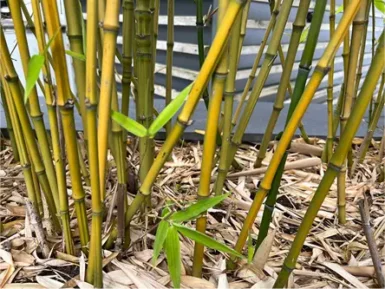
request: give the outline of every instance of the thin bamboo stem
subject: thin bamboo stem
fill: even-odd
[[[344,102],[340,122],[340,135],[344,131],[347,119],[350,117],[350,113],[352,106],[355,83],[354,85],[358,61],[358,56],[362,39],[363,31],[365,27],[364,24],[366,12],[366,7],[368,4],[368,0],[363,0],[358,13],[357,13],[353,22],[353,26],[349,56],[348,68],[345,80]],[[340,171],[337,181],[337,191],[338,213],[339,222],[342,224],[346,224],[346,198],[345,194],[346,180],[346,166]]]
[[[310,1],[302,1],[293,24],[293,31],[289,46],[288,57],[286,60],[284,67],[284,71],[280,82],[281,92],[278,89],[278,93],[281,93],[279,101],[277,106],[282,108],[287,85],[290,81],[290,76],[293,64],[294,64],[296,52],[297,51],[303,29],[305,27],[308,10],[310,5]],[[271,189],[265,203],[265,208],[262,219],[256,246],[256,250],[258,248],[267,235],[272,217],[278,194],[278,192],[286,161],[289,152],[285,152],[277,171],[274,177]],[[315,14],[312,20],[312,24],[309,31],[314,31],[320,28],[327,1],[317,1],[315,9]],[[308,38],[303,55],[308,55],[314,47],[308,43],[317,41],[318,35],[314,36],[316,37]],[[293,110],[290,108],[286,120],[285,127],[292,116]],[[294,103],[298,103],[298,94],[293,94],[292,101]],[[301,68],[306,67],[306,63],[301,59]],[[277,119],[271,121],[275,124]],[[263,158],[259,160],[262,162]],[[274,115],[274,109],[272,115]]]
[[[69,41],[70,46],[70,50],[76,53],[83,55],[85,54],[85,47],[83,47],[83,37],[85,37],[82,33],[82,26],[83,16],[80,4],[78,0],[67,0],[63,2],[66,13],[67,27],[67,34]],[[79,59],[73,58],[72,63],[74,69],[77,94],[79,100],[80,108],[80,115],[82,120],[84,135],[85,142],[87,143],[87,139],[88,135],[87,130],[87,121],[85,109],[85,88],[86,78],[85,80],[86,70],[85,72],[86,66],[85,62]]]
[[[332,156],[333,150],[333,143],[334,139],[333,132],[333,100],[334,96],[333,94],[334,72],[334,58],[330,65],[330,70],[328,76],[327,99],[327,112],[328,126],[327,137],[325,147],[325,157],[324,159],[327,164]],[[335,30],[335,0],[331,0],[330,3],[329,26],[330,25],[329,31],[330,39],[332,38]]]
[[[376,40],[375,36],[376,34],[375,30],[376,24],[375,25],[376,16],[375,1],[373,0],[371,4],[372,18],[372,40],[372,48],[371,50],[372,54],[372,58],[374,57],[375,49],[375,44]],[[372,99],[369,105],[369,120],[368,124],[370,124],[373,110],[373,99]]]
[[[115,53],[117,33],[119,29],[119,16],[120,0],[114,0],[112,1],[108,1],[106,7],[103,25],[103,32],[101,32],[103,43],[103,50],[102,69],[100,89],[99,117],[98,128],[98,144],[100,187],[101,197],[103,201],[105,198],[105,181],[108,144],[108,137],[110,122],[111,99],[115,81],[114,74]]]
[[[85,97],[86,113],[88,125],[88,153],[91,179],[92,209],[92,220],[89,261],[86,278],[88,282],[92,283],[96,288],[102,288],[103,284],[102,279],[102,222],[103,207],[100,187],[98,149],[97,113],[98,96],[97,93],[97,77],[96,73],[98,64],[96,57],[97,44],[95,40],[98,36],[98,18],[97,14],[98,8],[98,0],[88,0],[87,5],[87,42],[86,65],[86,93]]]
[[[210,194],[210,180],[216,148],[216,136],[218,128],[218,122],[220,114],[222,101],[224,94],[224,90],[227,74],[228,76],[228,56],[229,54],[228,47],[225,46],[222,56],[214,74],[214,77],[212,91],[212,97],[209,106],[206,127],[206,132],[204,138],[202,162],[201,168],[200,181],[198,191],[198,198],[207,198]],[[202,274],[202,270],[204,253],[204,246],[195,241],[192,274],[195,277],[201,278]],[[228,0],[220,0],[218,8],[218,28],[223,22],[226,9],[228,4]],[[197,219],[196,230],[204,234],[206,230],[207,219],[205,214],[203,214]],[[236,33],[239,34],[238,30]],[[234,31],[234,26],[232,31]]]
[[[265,158],[266,152],[273,133],[273,131],[278,120],[280,113],[284,106],[284,102],[287,90],[291,92],[291,85],[289,90],[290,81],[291,75],[302,32],[305,26],[307,13],[310,3],[309,1],[304,1],[297,13],[295,20],[293,24],[293,31],[291,35],[287,56],[286,61],[285,59],[284,64],[281,59],[281,61],[283,68],[276,97],[271,115],[262,140],[254,167],[257,168],[261,167],[263,159]]]
[[[48,139],[39,103],[36,86],[32,90],[28,100],[29,106],[29,111],[35,130],[41,153],[49,184],[53,195],[57,212],[60,209],[56,175],[54,166],[52,160],[52,156],[49,147]],[[20,9],[20,0],[16,0],[12,1],[9,1],[9,6],[11,13],[15,30],[16,37],[18,44],[22,66],[25,76],[28,72],[28,65],[30,57],[26,35],[26,33]]]
[[[168,13],[167,11],[168,16],[167,29],[167,39],[166,72],[166,106],[171,102],[172,82],[172,70],[173,58],[174,36],[174,0],[168,0],[167,5]],[[166,125],[166,135],[168,135],[172,127],[172,121],[170,120]]]
[[[131,219],[142,203],[145,196],[149,195],[152,186],[163,165],[166,161],[171,153],[172,149],[179,140],[193,113],[203,92],[206,87],[222,53],[229,36],[229,33],[244,3],[243,1],[231,0],[226,11],[224,18],[226,20],[220,27],[214,39],[205,61],[192,88],[188,98],[179,116],[177,121],[160,151],[155,161],[143,182],[139,191],[129,209],[126,213],[126,225],[127,227]]]
[[[65,142],[68,161],[74,200],[80,235],[80,240],[83,252],[87,253],[87,247],[89,239],[85,201],[85,195],[82,183],[80,169],[76,134],[74,116],[74,102],[70,88],[68,74],[62,72],[67,70],[67,66],[62,35],[59,33],[52,42],[51,47],[53,58],[53,69],[56,75],[57,87],[57,103],[59,107],[61,116],[63,133]],[[57,5],[56,1],[42,0],[44,14],[46,21],[48,34],[51,39],[60,28],[60,24]]]
[[[47,61],[42,69],[43,75],[45,80],[44,83],[44,91],[46,102],[51,133],[51,137],[53,152],[53,158],[55,167],[58,188],[61,221],[62,221],[63,234],[67,253],[73,255],[74,251],[73,241],[71,236],[70,219],[68,205],[67,189],[66,180],[66,175],[64,163],[61,153],[62,149],[60,144],[60,140],[58,126],[58,121],[56,111],[56,100],[54,100],[52,82],[49,67]],[[40,5],[38,0],[33,0],[32,4],[34,20],[36,26],[35,31],[36,36],[40,53],[44,52],[45,46],[45,40],[43,26],[40,9]]]
[[[358,164],[361,164],[364,160],[368,149],[373,137],[373,135],[377,127],[378,122],[380,118],[384,108],[385,98],[385,94],[384,90],[381,90],[378,97],[379,101],[378,105],[374,110],[372,120],[362,143],[361,144],[359,149],[355,160],[352,167],[351,174],[353,175]]]
[[[30,156],[31,160],[34,165],[35,171],[38,176],[40,184],[45,195],[49,210],[55,229],[55,230],[60,231],[60,224],[56,214],[56,208],[53,196],[49,184],[45,169],[41,159],[37,145],[35,141],[35,136],[31,126],[25,106],[22,100],[22,94],[20,85],[20,81],[17,75],[12,62],[6,42],[4,33],[2,27],[0,27],[0,51],[2,62],[2,74],[9,86],[18,117],[20,122],[24,137]]]
[[[281,9],[278,19],[276,24],[263,62],[257,77],[256,81],[249,97],[248,104],[243,113],[240,119],[240,121],[231,140],[231,146],[228,155],[229,163],[234,158],[237,148],[242,141],[242,138],[255,107],[257,103],[273,63],[277,55],[277,51],[282,37],[292,4],[292,0],[284,0]],[[215,186],[219,186],[219,188],[223,188],[224,183],[229,167],[228,163],[225,169],[219,171]]]
[[[347,31],[349,26],[358,10],[359,6],[360,0],[352,0],[350,5],[348,6],[347,11],[343,16],[337,28],[333,37],[330,41],[318,63],[313,74],[308,83],[286,127],[277,146],[274,154],[269,164],[268,168],[256,194],[251,207],[243,225],[239,238],[236,244],[235,249],[239,252],[242,250],[248,235],[249,230],[255,219],[264,199],[271,187],[272,181],[276,173],[282,157],[290,143],[300,121],[303,116],[323,78],[328,73],[328,66],[332,58],[333,58]]]
[[[273,288],[283,288],[287,282],[290,275],[295,266],[296,262],[308,233],[319,210],[324,200],[325,199],[334,180],[343,166],[353,138],[359,126],[370,101],[371,96],[385,64],[383,60],[385,56],[384,33],[382,33],[375,57],[372,62],[350,117],[346,124],[344,132],[342,133],[340,141],[330,161],[327,169],[311,201],[293,242],[292,246],[284,262],[282,269],[277,278]],[[358,8],[360,3],[358,3],[353,0],[347,8],[345,13],[336,31],[335,35],[340,33],[341,23],[348,14],[350,17],[350,8]]]

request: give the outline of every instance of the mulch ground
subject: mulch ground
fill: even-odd
[[[313,228],[307,238],[289,284],[290,288],[346,288],[350,287],[371,288],[376,286],[374,268],[362,226],[358,203],[365,194],[371,201],[370,214],[372,227],[382,261],[385,256],[385,183],[379,181],[378,143],[374,142],[363,164],[359,166],[353,177],[346,180],[347,224],[339,225],[337,215],[337,187],[334,183],[313,224]],[[226,255],[206,248],[204,263],[204,279],[190,278],[194,242],[181,236],[182,288],[271,288],[286,256],[310,201],[326,169],[326,165],[321,163],[318,158],[324,144],[323,140],[314,139],[313,147],[304,147],[301,140],[294,141],[300,145],[292,149],[287,161],[293,167],[285,171],[281,184],[279,196],[268,237],[252,262],[242,261],[236,271],[227,271],[225,267]],[[43,223],[48,233],[46,237],[51,249],[49,258],[43,259],[25,207],[26,190],[21,166],[14,161],[10,143],[3,139],[0,154],[1,167],[0,216],[4,229],[0,236],[0,288],[58,288],[65,287],[94,288],[85,281],[86,256],[80,253],[75,257],[63,253],[63,242],[61,237],[54,234],[50,228],[49,218],[44,218]],[[146,218],[140,215],[134,218],[131,228],[132,245],[129,250],[120,255],[112,249],[104,251],[104,288],[172,288],[164,254],[161,254],[156,267],[151,264],[157,219],[166,201],[173,201],[176,209],[182,209],[195,201],[199,180],[202,144],[183,143],[174,149],[172,156],[158,178],[152,196],[154,207]],[[232,193],[218,208],[209,210],[207,234],[219,241],[233,247],[251,204],[253,195],[259,182],[263,177],[263,170],[253,171],[253,166],[258,150],[258,145],[242,145],[235,158],[244,169],[240,172],[231,171],[224,190]],[[110,231],[112,221],[116,213],[113,204],[117,188],[116,171],[113,158],[109,157],[110,168],[108,177],[106,205],[107,217],[104,225],[105,241]],[[256,241],[263,210],[263,206],[250,232],[250,244]],[[79,248],[79,242],[76,216],[72,213],[71,223],[75,245]],[[89,220],[91,215],[90,188],[85,185]],[[130,167],[138,169],[138,160],[136,156],[128,161]],[[263,164],[268,164],[274,149],[273,144]],[[131,144],[127,149],[130,157],[135,146]],[[67,173],[69,195],[71,195],[71,181]],[[131,173],[130,188],[135,187]],[[70,197],[71,213],[74,204]],[[194,222],[189,222],[190,227],[195,228]],[[354,147],[361,142],[357,138]],[[211,175],[216,176],[216,168]],[[129,202],[134,196],[129,194]],[[246,245],[244,255],[248,254]],[[157,143],[157,151],[161,144]]]

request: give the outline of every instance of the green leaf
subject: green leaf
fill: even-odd
[[[344,8],[342,4],[341,6],[338,7],[335,12],[336,15],[343,12]]]
[[[309,31],[310,26],[307,26],[302,32],[300,38],[300,43],[304,43],[307,39]]]
[[[30,59],[28,64],[28,68],[26,80],[26,84],[24,94],[24,102],[26,103],[28,99],[31,92],[35,86],[37,81],[39,78],[40,72],[44,64],[45,60],[45,59],[44,55],[39,54],[37,55],[33,55]]]
[[[112,111],[111,116],[111,118],[129,132],[139,137],[145,137],[147,134],[147,129],[142,125],[136,121],[118,112],[114,111]]]
[[[248,243],[248,248],[247,252],[248,254],[247,261],[248,259],[248,264],[250,264],[252,262],[255,250],[255,246],[253,244],[253,239],[250,233],[249,232]]]
[[[188,207],[187,209],[179,211],[173,214],[170,218],[173,222],[178,222],[178,223],[187,221],[197,217],[198,216],[209,209],[213,207],[221,202],[229,196],[229,194],[224,194],[222,195],[213,197],[199,200],[198,202]]]
[[[236,251],[232,249],[224,244],[220,243],[208,236],[197,231],[191,229],[183,225],[177,223],[173,223],[174,227],[182,234],[187,237],[207,247],[235,256],[240,258],[244,258],[244,256]]]
[[[48,50],[52,44],[53,42],[53,41],[59,33],[61,31],[61,27],[58,28],[58,29],[52,37],[48,42],[44,50],[44,56],[48,51]]]
[[[178,233],[175,227],[171,226],[168,231],[168,233],[164,244],[167,261],[171,279],[173,284],[174,288],[180,288],[181,272],[181,262],[180,247],[180,243]]]
[[[374,0],[374,4],[377,10],[381,11],[384,15],[385,13],[385,1],[383,0]]]
[[[152,262],[155,267],[156,262],[161,251],[163,247],[163,245],[166,239],[170,226],[168,222],[163,220],[159,223],[157,230],[154,244],[153,251],[154,249],[153,253]]]
[[[69,55],[75,59],[83,61],[86,61],[86,56],[82,54],[74,52],[70,50],[66,50],[65,52],[68,56]]]
[[[182,105],[183,105],[184,101],[188,95],[194,82],[192,82],[192,83],[185,88],[184,88],[182,92],[180,92],[178,96],[168,104],[153,122],[149,128],[149,135],[150,137],[154,137],[157,132],[175,115]]]

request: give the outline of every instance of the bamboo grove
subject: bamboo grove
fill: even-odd
[[[1,97],[14,156],[22,165],[27,196],[37,214],[43,216],[43,201],[47,206],[55,234],[62,236],[65,253],[78,256],[81,250],[88,258],[86,280],[97,288],[102,288],[103,248],[113,248],[122,253],[130,246],[130,224],[135,215],[142,217],[152,209],[151,196],[154,184],[190,122],[201,98],[206,104],[207,115],[197,199],[201,205],[213,198],[225,199],[226,178],[230,168],[243,169],[236,163],[235,157],[276,58],[280,59],[282,71],[270,117],[254,166],[262,167],[270,142],[275,139],[276,145],[266,172],[260,183],[236,244],[229,252],[228,268],[235,268],[242,255],[251,228],[261,207],[265,204],[256,247],[260,246],[268,232],[292,139],[298,128],[305,141],[309,142],[302,119],[323,79],[327,77],[327,138],[322,160],[327,164],[327,168],[306,212],[274,287],[281,288],[286,285],[314,219],[335,179],[338,184],[338,220],[342,226],[346,221],[345,179],[354,176],[356,169],[363,161],[384,108],[385,98],[384,32],[375,42],[376,21],[368,22],[375,12],[373,0],[344,0],[343,12],[337,22],[336,0],[300,0],[296,10],[292,0],[269,0],[271,16],[255,57],[251,71],[239,101],[235,101],[237,73],[247,29],[251,0],[219,0],[216,12],[217,30],[207,53],[204,48],[203,30],[209,15],[203,16],[203,0],[196,0],[196,30],[200,70],[193,83],[172,100],[175,0],[167,0],[167,47],[166,56],[165,109],[157,112],[154,107],[155,69],[160,8],[160,0],[88,0],[85,18],[79,0],[66,0],[64,5],[67,27],[62,29],[56,0],[32,0],[32,15],[28,13],[22,0],[8,0],[17,43],[15,47],[6,40],[6,28],[0,27],[0,63]],[[179,243],[178,233],[187,234],[180,225],[171,226],[165,220],[175,220],[165,208],[160,221],[154,247],[164,244],[166,255],[170,253],[171,244]],[[315,51],[328,3],[330,8],[328,27],[330,39],[319,60],[315,60]],[[334,104],[334,58],[341,46],[343,51],[343,81],[338,98]],[[202,278],[205,242],[195,241],[195,245],[191,275]],[[367,133],[356,155],[352,152],[352,141],[367,110],[370,114]],[[134,152],[140,159],[139,170],[133,169],[127,150],[127,136],[139,140]],[[362,72],[369,26],[373,32],[370,68],[365,76]],[[283,131],[273,138],[273,133],[287,96],[290,103]],[[202,236],[206,231],[206,207],[202,205],[195,221],[196,231]],[[106,179],[113,168],[117,173],[116,197],[106,194]],[[295,15],[287,51],[283,50],[281,42],[291,14],[294,10]],[[131,203],[127,200],[127,185],[132,174],[139,186]],[[155,152],[154,136],[163,127],[167,133],[159,153]],[[115,197],[116,209],[112,220],[108,220],[106,200]],[[27,33],[32,33],[38,45],[38,54],[31,56]],[[12,52],[18,50],[24,76],[17,75]],[[74,237],[69,218],[76,213],[79,242]],[[118,86],[116,60],[122,65],[121,93]],[[76,131],[75,112],[79,113],[83,131]],[[135,103],[136,120],[130,118],[129,104]],[[298,73],[292,83],[296,57],[300,59]],[[174,270],[171,275],[174,286],[178,287],[179,278]],[[41,106],[47,107],[48,123],[43,120]],[[305,28],[309,11],[313,13],[309,27]],[[70,87],[70,77],[75,79],[76,90]],[[66,50],[64,37],[68,37],[70,50]],[[121,31],[122,48],[116,44]],[[74,76],[68,74],[70,64],[73,68]],[[86,204],[89,191],[92,205]],[[69,202],[74,203],[74,213],[69,208]],[[110,153],[114,160],[113,165],[109,160]],[[167,237],[160,234],[167,229]]]

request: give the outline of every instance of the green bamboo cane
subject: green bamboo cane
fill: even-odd
[[[153,45],[156,43],[153,43],[154,31],[151,25],[153,16],[150,9],[150,0],[141,0],[137,2],[135,13],[135,18],[137,22],[136,29],[135,43],[136,49],[136,55],[135,70],[137,75],[138,83],[137,118],[138,121],[147,128],[149,127],[153,120],[153,115],[152,111],[153,105],[153,72]],[[139,138],[139,148],[141,164],[139,171],[139,176],[142,183],[154,160],[154,141],[148,137]]]
[[[333,182],[342,168],[351,143],[364,115],[377,82],[384,67],[384,34],[382,33],[376,53],[364,82],[362,88],[352,112],[351,116],[346,124],[346,128],[341,136],[340,142],[335,151],[330,161],[327,169],[312,199],[305,215],[296,235],[291,248],[275,283],[273,288],[283,288],[286,284],[289,277],[292,271],[295,267],[296,262],[308,233],[319,210],[323,202],[326,197]]]
[[[361,144],[351,170],[352,175],[353,175],[356,169],[358,164],[361,164],[364,160],[368,149],[373,137],[374,131],[376,130],[378,122],[381,116],[382,111],[383,113],[385,98],[385,94],[383,90],[381,90],[378,97],[379,101],[378,105],[374,110],[372,118],[372,122],[371,122],[367,132],[362,143]]]
[[[374,57],[375,47],[376,38],[375,37],[375,31],[376,23],[375,25],[376,16],[375,1],[373,0],[371,4],[372,18],[372,40],[371,38],[372,44],[372,48],[371,50],[372,54],[372,58]],[[371,122],[372,115],[373,111],[373,99],[372,99],[369,105],[369,120],[368,124],[372,123]]]
[[[79,137],[77,143],[78,148],[78,152],[79,162],[81,172],[84,181],[87,186],[90,186],[90,178],[88,170],[84,160],[85,160],[85,156],[83,156],[82,146],[83,147],[87,146],[84,144],[86,143],[81,143],[81,141]],[[84,140],[85,141],[86,141],[85,137]]]
[[[31,165],[32,177],[34,188],[36,200],[38,208],[38,212],[42,218],[44,211],[43,203],[42,199],[40,186],[39,182],[38,177],[36,174],[33,164],[29,158],[29,161]],[[62,224],[63,228],[63,233],[64,231],[64,227]],[[27,151],[28,153],[28,148]]]
[[[132,72],[133,44],[134,40],[132,31],[134,31],[134,4],[133,0],[124,0],[122,6],[123,4],[123,36],[122,69],[123,67],[122,76],[122,106],[121,110],[123,114],[128,116],[129,112],[129,102],[131,87]],[[124,129],[123,134],[123,142],[125,142],[127,138],[127,133]]]
[[[244,10],[243,13],[239,15],[234,25],[231,36],[229,51],[229,67],[228,69],[229,73],[226,80],[225,87],[224,98],[225,96],[224,111],[224,117],[222,143],[218,168],[218,171],[224,170],[229,162],[228,157],[231,144],[232,119],[233,107],[233,103],[235,91],[235,84],[238,65],[239,59],[239,44],[241,36],[239,32],[242,28],[242,22],[244,19]],[[223,186],[215,185],[214,190],[216,195],[222,194]],[[243,9],[247,8],[248,4],[247,3]]]
[[[64,0],[64,5],[67,23],[67,34],[69,41],[70,46],[70,50],[76,53],[83,55],[85,54],[85,47],[83,47],[83,41],[82,26],[83,17],[81,8],[79,0]],[[86,144],[88,135],[87,130],[87,125],[85,107],[85,85],[86,81],[85,78],[86,70],[85,72],[86,66],[85,61],[76,58],[72,58],[72,63],[74,70],[75,76],[75,80],[80,107],[80,113],[82,120],[83,125],[84,137]]]
[[[340,134],[342,134],[345,128],[346,121],[349,118],[353,100],[352,98],[354,91],[354,84],[358,61],[358,56],[364,28],[364,24],[366,12],[367,0],[363,0],[361,3],[360,9],[355,18],[353,22],[353,26],[349,56],[348,70],[346,75],[345,82],[344,100],[343,107],[341,115],[340,124]],[[338,177],[337,182],[337,187],[338,217],[341,224],[346,224],[346,197],[345,193],[346,185],[346,171],[347,161],[346,166],[342,169]]]
[[[12,99],[10,92],[9,87],[6,87],[6,84],[2,76],[1,83],[1,95],[3,103],[3,106],[7,108],[8,119],[13,129],[15,145],[17,146],[17,149],[20,153],[20,163],[22,167],[23,174],[25,181],[27,192],[28,197],[32,204],[35,208],[37,212],[39,212],[38,201],[36,197],[36,193],[33,181],[31,166],[27,153],[27,150],[22,134],[20,123],[18,119]]]
[[[205,61],[195,81],[188,98],[179,116],[177,121],[165,142],[155,161],[142,184],[140,190],[133,201],[126,213],[126,226],[128,226],[132,218],[142,203],[145,197],[149,195],[152,186],[157,176],[171,153],[173,148],[179,140],[195,109],[204,90],[205,89],[222,53],[228,38],[231,29],[245,1],[231,0],[229,4],[224,17],[225,21],[220,27],[214,39]]]
[[[54,199],[56,210],[59,211],[60,209],[55,171],[50,150],[49,148],[48,139],[39,103],[36,87],[31,92],[28,100],[29,104],[29,112],[34,126],[42,157],[48,180]],[[15,32],[21,59],[24,74],[27,75],[28,69],[28,64],[30,57],[26,35],[26,33],[20,9],[20,0],[15,0],[13,1],[9,1],[9,6],[14,24]]]
[[[197,0],[195,1],[196,5],[196,19],[197,37],[198,47],[199,65],[200,69],[201,69],[205,60],[204,41],[204,36],[203,32],[204,28],[203,13],[203,0]],[[207,111],[209,108],[209,94],[207,89],[206,88],[203,92],[203,96],[202,97],[204,101]]]
[[[282,107],[287,84],[290,80],[290,76],[293,64],[294,64],[296,51],[298,47],[303,28],[305,27],[306,22],[306,18],[310,3],[310,1],[304,1],[300,3],[300,7],[293,25],[293,32],[290,40],[288,57],[285,63],[284,73],[283,73],[280,83],[281,90],[280,103],[276,106]],[[256,249],[258,248],[267,235],[277,198],[278,192],[286,161],[289,152],[285,151],[273,180],[271,188],[265,203],[265,208],[262,219],[259,233],[256,245]],[[300,69],[310,68],[309,62],[311,62],[315,48],[315,44],[317,41],[321,25],[327,1],[317,1],[316,4],[315,11],[309,31],[309,34],[313,37],[308,37],[305,46],[303,57],[300,64]],[[297,88],[297,82],[296,84],[292,100],[293,105],[290,106],[286,120],[285,129],[301,96],[301,94]],[[282,132],[278,136],[278,140],[282,133]],[[285,73],[285,69],[289,71]],[[301,78],[299,74],[297,78]],[[278,94],[280,91],[279,87]]]
[[[287,57],[283,65],[283,70],[279,84],[276,98],[273,106],[273,110],[270,117],[269,121],[264,134],[254,167],[259,168],[262,164],[262,162],[265,157],[269,142],[270,142],[274,129],[281,111],[283,107],[287,89],[290,82],[291,74],[295,60],[296,55],[300,41],[301,35],[306,23],[306,18],[310,3],[310,1],[303,1],[297,13],[295,20],[293,24],[293,31],[291,35],[287,56]]]
[[[3,68],[3,76],[9,86],[15,107],[30,156],[31,160],[34,165],[35,171],[39,178],[39,182],[44,193],[55,230],[60,231],[60,224],[56,214],[56,208],[53,196],[49,184],[45,169],[41,159],[37,145],[35,141],[35,136],[30,123],[26,109],[22,99],[22,94],[20,85],[20,81],[17,75],[12,62],[6,42],[4,33],[2,27],[0,27],[0,51]]]
[[[167,53],[166,58],[167,56],[166,65],[166,107],[171,101],[172,95],[172,72],[173,58],[174,36],[174,0],[168,0],[167,5],[168,12],[167,31]],[[170,131],[172,127],[172,121],[170,120],[166,125],[166,135],[169,135]]]
[[[239,123],[231,140],[231,146],[228,155],[229,163],[234,158],[237,148],[241,142],[242,138],[260,95],[269,73],[277,53],[278,47],[280,43],[290,11],[292,3],[292,0],[284,0],[282,6],[281,11],[278,18],[264,59],[248,101],[248,104],[242,115]],[[226,176],[229,169],[229,164],[228,162],[225,169],[219,171],[218,174],[215,186],[219,188],[215,190],[221,191],[223,187]]]
[[[53,152],[53,158],[55,166],[59,197],[60,212],[61,222],[62,220],[63,234],[67,253],[73,255],[74,251],[73,243],[71,233],[67,191],[65,166],[63,158],[61,156],[62,149],[60,145],[60,140],[58,128],[58,122],[56,108],[56,102],[53,95],[53,87],[48,62],[46,61],[42,69],[44,80],[44,91],[46,102],[50,127]],[[35,33],[37,40],[40,53],[42,53],[45,49],[45,40],[39,2],[38,0],[33,0],[32,3],[34,21],[36,26]]]
[[[331,60],[335,55],[355,15],[358,11],[360,0],[352,0],[341,20],[337,28],[333,37],[330,41],[316,67],[314,72],[307,85],[286,127],[279,141],[274,154],[270,162],[264,177],[260,185],[244,223],[238,240],[235,247],[238,252],[241,252],[247,238],[250,229],[253,223],[265,197],[271,188],[272,181],[276,174],[278,168],[289,144],[297,128],[299,123],[310,103],[323,78],[327,73],[329,68],[328,66]]]
[[[7,129],[9,136],[11,144],[13,156],[15,161],[19,163],[20,159],[16,141],[15,136],[14,130],[12,125],[8,107],[5,97],[5,92],[2,84],[0,88],[1,89],[0,93],[5,116],[6,119]]]
[[[88,124],[88,151],[90,172],[91,176],[92,210],[92,223],[89,260],[86,279],[89,283],[93,283],[95,287],[100,288],[103,286],[102,277],[102,223],[103,206],[101,201],[101,197],[99,173],[98,146],[97,115],[98,96],[97,93],[97,80],[96,71],[98,66],[96,56],[97,44],[95,40],[100,35],[98,29],[98,0],[89,0],[87,3],[87,34],[86,73],[86,96],[85,94],[86,113]]]
[[[255,77],[260,60],[261,59],[270,34],[276,24],[276,20],[279,13],[280,1],[275,1],[271,14],[271,17],[267,28],[266,28],[264,36],[260,44],[260,46],[252,67],[250,74],[247,81],[240,100],[233,116],[232,123],[233,128],[237,125],[239,117],[242,111],[243,105],[245,101]]]
[[[327,137],[324,152],[324,156],[323,158],[327,164],[332,156],[333,150],[333,143],[334,139],[333,132],[333,94],[334,72],[334,58],[330,65],[330,70],[328,76],[327,99],[327,112],[328,126]],[[330,24],[330,39],[332,38],[335,30],[335,0],[331,0],[330,3],[329,26]]]
[[[238,58],[238,63],[241,56],[242,49],[246,33],[247,27],[247,22],[250,8],[251,2],[252,1],[247,1],[244,8],[243,7],[240,34],[239,39]]]
[[[224,90],[227,74],[228,76],[228,56],[229,54],[228,47],[225,47],[222,56],[214,74],[214,77],[212,91],[212,97],[209,104],[203,147],[203,152],[198,195],[199,198],[207,198],[210,194],[210,186],[211,172],[214,164],[214,160],[216,145],[215,141],[218,128],[218,122],[220,114],[222,100],[224,95]],[[192,274],[195,277],[202,278],[202,272],[204,253],[204,246],[195,241]],[[218,7],[218,28],[222,24],[224,15],[228,4],[228,0],[220,0]],[[205,214],[203,214],[197,219],[196,226],[196,230],[204,234],[206,230],[207,218]],[[239,31],[235,31],[237,24],[234,24],[232,31],[232,35],[239,35]],[[238,43],[236,43],[236,50],[231,52],[238,53]],[[235,40],[231,36],[231,41]],[[241,14],[239,14],[238,19],[240,18]]]
[[[59,33],[53,40],[51,46],[51,50],[53,58],[53,69],[56,75],[57,89],[57,102],[62,120],[62,127],[65,142],[70,174],[76,214],[77,216],[81,243],[83,252],[87,253],[87,247],[89,239],[85,201],[85,195],[82,183],[79,162],[76,131],[75,132],[74,109],[74,102],[70,88],[68,74],[63,72],[67,72],[67,66],[62,35]],[[45,20],[46,20],[48,34],[51,40],[60,28],[60,23],[56,1],[44,0],[42,2]]]
[[[374,111],[372,115],[373,117],[374,115],[374,114],[377,108],[380,103],[382,91],[383,91],[385,84],[385,70],[382,74],[380,83],[377,95],[376,100],[374,104]]]

